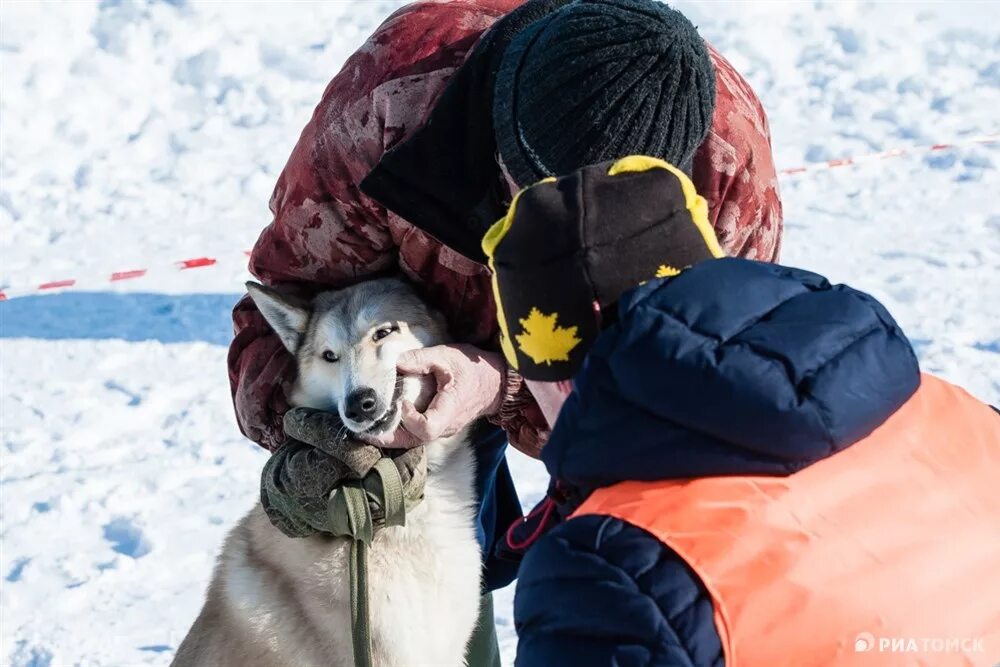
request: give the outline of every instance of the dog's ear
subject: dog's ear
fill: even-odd
[[[310,315],[310,309],[308,304],[296,298],[249,280],[246,284],[249,294],[264,317],[277,334],[286,348],[294,355],[299,347],[306,330]]]

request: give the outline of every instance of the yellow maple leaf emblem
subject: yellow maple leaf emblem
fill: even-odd
[[[656,278],[663,278],[675,276],[679,274],[680,270],[674,267],[669,265],[664,264],[659,266],[655,275]]]
[[[569,361],[569,354],[582,340],[576,336],[577,326],[561,327],[557,325],[558,313],[545,315],[535,307],[529,313],[528,317],[519,320],[523,328],[523,332],[515,337],[520,349],[537,364],[544,363],[549,366],[554,361]]]

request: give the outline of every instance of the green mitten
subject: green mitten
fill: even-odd
[[[265,464],[261,479],[261,502],[271,523],[289,537],[304,537],[317,534],[332,534],[329,510],[330,495],[347,481],[362,480],[370,502],[373,518],[377,521],[384,517],[378,477],[369,473],[380,459],[389,457],[396,466],[402,482],[406,509],[410,509],[422,499],[426,472],[426,459],[423,447],[406,450],[389,450],[385,452],[351,438],[336,414],[304,408],[296,408],[286,413],[284,423],[286,433],[291,439],[278,449]]]

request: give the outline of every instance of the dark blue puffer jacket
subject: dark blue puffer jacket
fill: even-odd
[[[577,379],[542,456],[551,476],[584,492],[626,480],[647,481],[734,474],[790,474],[831,455],[871,433],[914,393],[919,385],[918,365],[910,344],[886,310],[871,297],[808,272],[738,259],[706,261],[671,279],[640,286],[621,299],[618,321],[600,336]],[[563,665],[605,667],[723,664],[722,644],[714,626],[712,602],[695,574],[676,554],[644,530],[610,517],[584,516],[565,521],[532,546],[521,566],[515,601],[519,667]]]

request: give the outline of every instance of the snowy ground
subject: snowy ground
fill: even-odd
[[[130,268],[207,254],[231,259],[214,268],[156,276],[121,286],[0,302],[0,457],[0,665],[165,665],[198,609],[215,553],[226,531],[253,502],[264,453],[238,435],[224,374],[229,310],[245,277],[239,256],[268,221],[266,203],[275,179],[330,75],[398,3],[377,1],[282,4],[167,2],[0,3],[0,287]],[[769,111],[777,163],[786,166],[1000,131],[1000,5],[982,2],[929,4],[681,2],[705,35],[747,75]],[[1000,402],[1000,148],[983,147],[785,178],[782,183],[787,229],[784,260],[870,291],[885,302],[912,337],[925,368],[964,385],[983,399]],[[539,464],[511,455],[524,502],[532,505],[545,485]],[[508,663],[515,647],[508,589],[498,595],[498,623]]]

